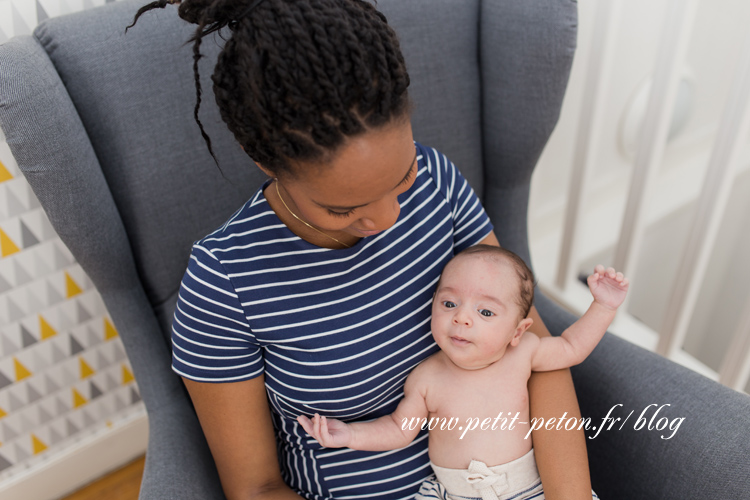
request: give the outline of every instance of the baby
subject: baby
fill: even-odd
[[[584,315],[558,337],[539,338],[528,330],[533,320],[527,317],[533,301],[534,276],[521,258],[505,249],[478,244],[460,253],[447,264],[438,283],[432,306],[431,332],[441,350],[421,363],[409,374],[404,387],[404,396],[394,413],[372,421],[347,423],[314,415],[312,420],[304,416],[297,417],[304,430],[326,447],[347,447],[360,450],[381,451],[404,447],[417,436],[421,425],[408,425],[416,421],[442,423],[429,426],[429,458],[437,479],[424,481],[416,498],[473,498],[487,500],[541,498],[542,488],[532,449],[527,383],[532,371],[548,371],[570,367],[583,362],[601,339],[627,294],[628,280],[611,268],[596,267],[588,282],[594,301]]]

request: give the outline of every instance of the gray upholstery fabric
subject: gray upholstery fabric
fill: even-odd
[[[746,419],[750,412],[750,398],[724,387],[705,377],[608,333],[589,357],[581,365],[571,368],[583,417],[590,417],[597,428],[612,407],[621,404],[611,415],[622,419],[610,431],[587,431],[589,458],[593,489],[604,499],[737,499],[750,497],[750,442]],[[553,334],[559,334],[577,319],[542,296],[537,295],[536,305],[545,323]],[[636,423],[643,410],[653,404],[646,415],[650,421],[657,407],[669,404],[660,410],[654,424],[664,416],[673,423],[676,418],[686,418],[668,441],[672,431],[635,430]],[[626,422],[625,417],[630,411],[635,411]]]
[[[141,499],[222,499],[219,480],[195,415],[180,380],[171,372],[168,336],[176,297],[192,243],[225,221],[252,193],[263,178],[221,123],[211,93],[210,72],[222,39],[203,42],[201,70],[205,94],[201,114],[227,182],[211,160],[193,118],[194,93],[190,47],[183,45],[193,29],[178,19],[173,8],[147,13],[127,35],[122,32],[143,0],[123,1],[41,23],[33,37],[20,37],[0,46],[0,122],[14,155],[57,231],[98,288],[125,344],[149,414],[150,438]],[[413,125],[416,140],[441,150],[458,165],[483,198],[501,243],[529,259],[525,228],[530,175],[557,120],[575,46],[577,8],[573,0],[379,0],[378,5],[399,33],[412,80],[410,91],[416,105]],[[573,371],[583,413],[600,419],[615,401],[633,408],[655,402],[672,403],[674,415],[690,416],[674,439],[666,442],[653,433],[619,431],[604,434],[588,442],[594,487],[605,498],[742,498],[749,491],[747,431],[731,417],[748,413],[748,399],[609,335],[585,363]],[[536,305],[553,333],[559,334],[573,319],[539,293]]]

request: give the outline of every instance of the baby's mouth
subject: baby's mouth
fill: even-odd
[[[459,336],[451,336],[450,338],[453,343],[460,346],[467,345],[471,343],[470,341]]]

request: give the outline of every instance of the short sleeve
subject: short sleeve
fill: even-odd
[[[257,343],[249,325],[237,294],[221,263],[210,250],[197,243],[192,246],[189,263],[181,283],[172,325],[172,370],[187,379],[203,382],[232,382],[250,379],[262,375],[264,368],[262,350]]]
[[[445,197],[451,209],[454,229],[453,237],[454,251],[457,253],[480,242],[493,231],[493,226],[480,201],[474,191],[458,169],[446,156],[431,148],[422,148],[426,164],[439,190]]]

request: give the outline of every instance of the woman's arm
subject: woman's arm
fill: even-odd
[[[227,500],[301,500],[299,496],[283,482],[278,466],[275,437],[264,384],[264,377],[260,376],[246,381],[230,383],[200,383],[183,378],[192,400],[218,470],[222,486]]]
[[[575,499],[591,499],[591,489],[585,437],[583,430],[559,431],[542,429],[532,431],[532,437],[536,461],[542,480],[545,496],[548,500]],[[580,419],[581,415],[569,369],[555,371],[532,373],[528,384],[530,404],[530,417],[540,419],[559,418],[567,412],[566,417]],[[530,330],[539,337],[551,336],[536,309],[533,305],[528,317],[533,318],[533,324]],[[491,233],[479,243],[500,246],[495,234]]]

